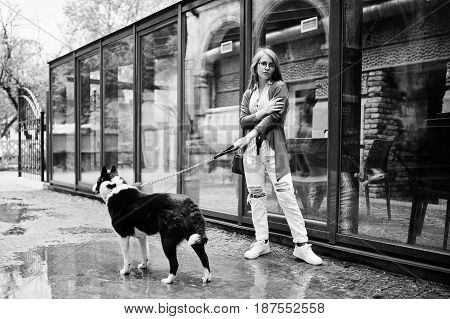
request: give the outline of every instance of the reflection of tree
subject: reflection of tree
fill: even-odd
[[[115,131],[117,131],[119,126],[119,113],[121,108],[126,107],[124,100],[124,91],[133,89],[133,78],[132,74],[134,57],[133,55],[134,49],[134,45],[133,38],[130,36],[114,43],[106,47],[104,51],[104,62],[105,68],[104,72],[105,90],[105,99],[104,103],[105,107],[105,129]]]
[[[98,111],[99,113],[100,103],[100,66],[99,55],[95,55],[91,57],[84,60],[80,63],[80,73],[81,101],[81,112],[80,116],[81,124],[85,124],[90,122],[92,113]]]
[[[72,94],[73,90],[74,70],[73,63],[69,62],[52,69],[51,74],[52,103],[53,115],[53,122],[56,124],[74,123],[74,102]]]
[[[169,93],[176,92],[176,78],[174,82],[174,77],[177,73],[177,64],[176,60],[177,52],[177,33],[176,24],[172,24],[149,34],[144,37],[142,43],[143,47],[142,52],[142,95],[143,103],[147,102],[151,102],[153,106],[168,114],[176,120],[176,100],[174,100],[174,96]]]
[[[133,163],[133,126],[134,72],[133,64],[134,62],[134,39],[131,35],[106,46],[104,52],[104,99],[105,133],[106,162],[108,165],[120,163],[130,165]]]
[[[144,63],[145,65],[145,61],[150,60],[161,59],[173,56],[177,51],[177,28],[176,24],[173,24],[152,33],[144,37],[142,54],[143,53]]]
[[[124,65],[131,64],[134,62],[134,58],[133,54],[134,50],[134,39],[130,36],[114,43],[106,47],[104,51],[104,64],[106,69],[110,69],[117,68]]]

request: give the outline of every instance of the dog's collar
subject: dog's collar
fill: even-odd
[[[116,187],[108,194],[104,200],[107,205],[111,197],[119,193],[120,191],[128,189],[133,189],[138,190],[138,188],[137,187],[126,184],[122,184],[122,185]]]

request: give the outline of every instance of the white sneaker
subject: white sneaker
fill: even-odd
[[[321,265],[323,261],[323,260],[314,253],[311,248],[311,244],[305,244],[301,246],[295,246],[293,253],[294,256],[305,261],[307,263],[313,265]]]
[[[265,254],[270,253],[270,249],[268,241],[266,244],[264,241],[257,241],[251,245],[249,250],[245,251],[244,257],[248,259],[254,259],[259,257],[260,256]]]

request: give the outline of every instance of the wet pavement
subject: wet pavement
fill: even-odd
[[[272,252],[256,260],[245,260],[242,255],[252,241],[253,237],[208,227],[207,232],[209,241],[206,247],[210,259],[212,274],[212,282],[205,284],[201,283],[202,267],[195,253],[185,242],[178,247],[180,268],[174,285],[166,285],[159,281],[168,274],[168,263],[162,251],[159,237],[155,236],[149,238],[150,265],[148,270],[138,270],[139,255],[138,242],[132,239],[131,252],[133,267],[130,276],[121,276],[119,272],[122,262],[119,244],[109,222],[109,216],[104,205],[97,201],[43,189],[40,183],[17,177],[15,172],[0,172],[0,298],[124,298],[181,299],[247,298],[450,298],[450,286],[388,272],[357,264],[324,257],[324,265],[313,267],[292,257],[292,248],[271,243]]]

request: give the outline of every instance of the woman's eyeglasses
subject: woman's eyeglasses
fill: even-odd
[[[261,61],[263,62],[258,62],[258,63],[261,67],[265,69],[266,68],[273,69],[275,67],[274,63],[269,63],[265,61]]]

